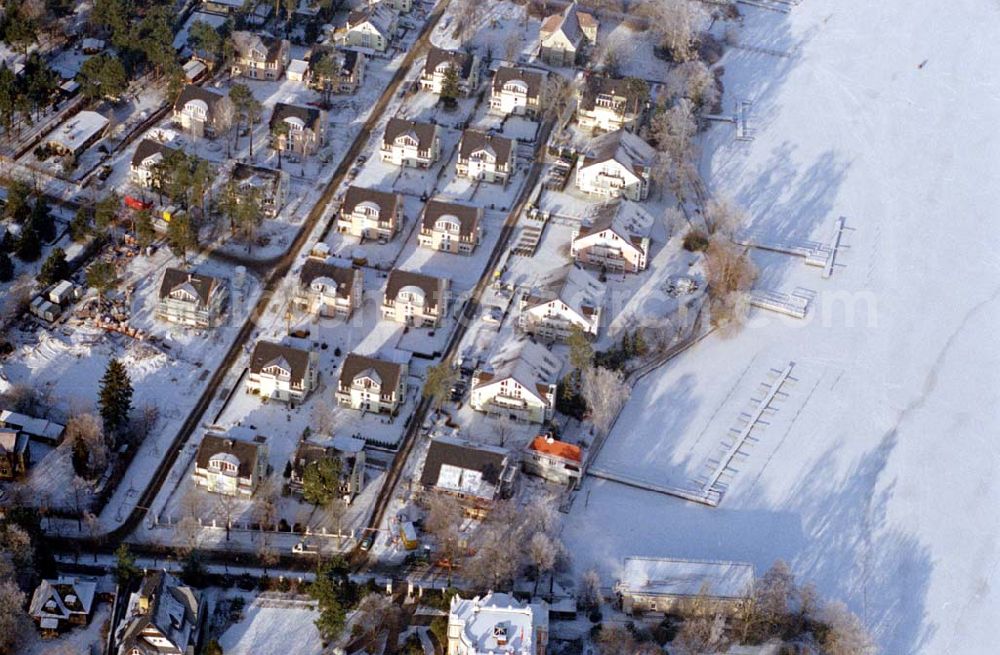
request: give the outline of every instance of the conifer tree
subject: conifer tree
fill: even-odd
[[[38,276],[38,281],[43,285],[50,285],[69,276],[69,267],[66,258],[65,252],[62,248],[56,247],[50,254],[43,264]]]
[[[112,439],[116,436],[121,434],[127,425],[132,403],[133,388],[127,371],[122,363],[116,359],[111,359],[108,364],[106,371],[101,381],[99,397],[99,406],[105,434]]]
[[[13,263],[6,251],[0,250],[0,282],[8,282],[13,278],[14,268]]]

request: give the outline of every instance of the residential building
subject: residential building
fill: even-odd
[[[598,130],[610,132],[620,129],[634,127],[640,107],[635,104],[635,95],[629,88],[629,81],[591,74],[577,91],[577,104],[576,115],[579,126],[584,129]]]
[[[262,217],[273,219],[280,213],[285,201],[287,189],[287,174],[277,169],[238,162],[233,167],[231,178],[238,192],[237,201],[252,195],[256,198]]]
[[[384,2],[380,2],[352,11],[349,15],[345,26],[334,37],[345,46],[366,48],[379,52],[385,52],[395,37],[398,26],[398,14],[390,5]]]
[[[353,94],[364,83],[364,79],[367,57],[357,50],[315,47],[309,57],[309,67],[308,80],[311,87],[318,91],[333,94]],[[329,60],[328,65],[325,60]]]
[[[382,161],[389,162],[399,166],[412,166],[422,168],[428,168],[436,162],[440,156],[440,139],[436,125],[429,123],[413,121],[394,117],[389,120],[386,127],[380,152]]]
[[[346,266],[339,266],[328,262],[321,258],[309,257],[304,263],[299,275],[299,284],[294,300],[297,306],[310,314],[321,317],[340,317],[349,318],[355,309],[361,306],[363,299],[363,274],[361,270]]]
[[[439,327],[447,313],[449,280],[412,272],[395,269],[389,273],[382,304],[382,318],[411,326],[433,328]]]
[[[522,462],[522,466],[525,473],[535,475],[548,481],[563,485],[571,489],[575,489],[579,486],[582,474],[582,450],[579,446],[554,439],[550,434],[536,436],[527,447]]]
[[[45,143],[58,154],[77,157],[103,137],[109,123],[109,119],[94,111],[85,110],[77,113],[64,124],[48,133],[45,138]]]
[[[517,67],[502,66],[495,72],[491,88],[490,103],[490,112],[504,116],[513,115],[538,116],[542,110],[546,83],[546,72]]]
[[[159,170],[165,157],[173,153],[180,153],[179,149],[166,143],[145,137],[137,146],[130,163],[129,176],[130,181],[137,186],[147,189],[156,189],[160,184],[160,175]]]
[[[356,442],[359,446],[344,450],[339,449],[336,438],[333,446],[323,446],[303,440],[298,445],[292,457],[288,487],[293,494],[301,495],[303,491],[305,469],[310,465],[323,459],[338,459],[341,465],[341,475],[339,490],[342,498],[349,504],[364,487],[366,455],[363,449],[365,445],[364,440],[347,437],[348,442]]]
[[[516,140],[506,138],[467,128],[463,133],[459,146],[459,154],[456,164],[456,174],[460,177],[465,177],[486,182],[506,184],[513,174],[514,168],[514,156]]]
[[[341,406],[366,412],[383,413],[395,415],[405,400],[407,385],[408,365],[365,356],[350,352],[344,360],[339,375],[336,399]]]
[[[454,68],[457,74],[458,84],[463,95],[469,95],[477,89],[479,81],[479,58],[475,55],[460,51],[447,50],[432,46],[426,58],[419,80],[420,88],[441,95],[446,74],[449,68]]]
[[[297,82],[306,82],[308,78],[309,68],[309,62],[303,59],[291,59],[288,64],[285,71],[285,76],[287,80]]]
[[[0,479],[13,479],[25,474],[30,463],[30,440],[28,434],[11,428],[0,428]]]
[[[316,353],[267,341],[257,341],[251,357],[246,385],[248,393],[258,394],[265,399],[272,399],[288,402],[302,402],[316,386],[318,379],[318,359]]]
[[[33,592],[28,608],[29,615],[38,626],[44,636],[53,636],[74,626],[86,625],[89,621],[93,609],[97,586],[96,580],[73,577],[60,577],[56,579],[43,579]]]
[[[648,195],[650,183],[650,171],[655,159],[655,150],[639,137],[624,130],[618,130],[600,136],[592,140],[588,151],[578,166],[576,177],[576,186],[586,193],[607,198],[625,198],[636,201],[645,200]]]
[[[28,435],[31,440],[41,441],[53,446],[57,446],[62,442],[65,426],[47,420],[18,413],[3,409],[0,413],[0,428],[15,430]]]
[[[377,239],[381,241],[389,241],[399,232],[404,221],[404,202],[401,194],[381,191],[354,186],[350,186],[346,193],[338,215],[337,230],[364,239]]]
[[[754,581],[754,570],[751,564],[739,562],[691,560],[645,557],[627,557],[624,561],[621,577],[614,586],[614,591],[623,610],[629,615],[636,612],[683,613],[695,600],[712,611],[718,611],[729,614],[736,611],[746,600],[751,592]]]
[[[426,203],[422,217],[418,240],[420,246],[434,250],[457,254],[471,255],[480,241],[481,237],[483,209],[480,207],[438,200],[431,200]]]
[[[287,127],[287,133],[276,137],[274,145],[283,151],[290,151],[298,154],[303,157],[314,155],[325,143],[327,117],[326,112],[314,107],[309,106],[281,103],[276,103],[269,123],[270,128],[273,134],[277,125],[284,123]]]
[[[212,328],[219,325],[224,314],[228,293],[225,280],[172,267],[168,267],[164,272],[161,280],[156,315],[157,319],[173,323],[198,328]]]
[[[580,264],[615,273],[636,273],[646,269],[650,247],[650,234],[654,219],[646,210],[636,203],[622,200],[600,206],[591,218],[582,222],[573,232],[570,254]]]
[[[540,43],[539,56],[544,62],[557,66],[573,66],[584,47],[596,44],[599,25],[597,20],[592,14],[580,11],[576,2],[571,2],[562,12],[544,18],[540,30]]]
[[[473,373],[470,404],[474,410],[501,417],[506,417],[515,422],[544,423],[551,419],[555,410],[556,386],[562,366],[561,360],[543,346],[525,339],[507,341],[487,363]]]
[[[421,487],[425,493],[441,493],[454,496],[464,501],[465,512],[473,516],[484,516],[493,502],[511,495],[518,468],[513,465],[508,451],[502,448],[478,445],[447,437],[433,438],[429,446],[420,477]]]
[[[507,594],[491,592],[484,596],[464,599],[456,595],[452,599],[449,607],[446,655],[492,655],[502,653],[509,655],[545,655],[549,636],[549,612],[546,602],[522,602]]]
[[[243,77],[256,80],[277,80],[281,78],[290,59],[289,54],[289,41],[247,31],[235,31],[230,35],[235,46],[235,56],[230,68],[231,77]]]
[[[138,590],[130,595],[124,615],[116,630],[117,655],[194,655],[199,639],[199,633],[207,609],[204,597],[194,589],[183,584],[175,577],[164,571],[152,571],[145,575]]]
[[[220,101],[226,98],[223,94],[188,83],[183,89],[174,104],[172,118],[173,122],[181,127],[184,131],[197,138],[215,136],[216,111]]]
[[[195,464],[192,476],[196,484],[214,493],[229,496],[250,497],[267,475],[268,461],[268,450],[265,437],[245,428],[235,427],[225,434],[205,434],[196,453]]]
[[[245,0],[203,0],[200,10],[207,12],[225,16],[233,15],[243,10],[245,5]]]
[[[566,340],[576,327],[588,336],[596,338],[601,324],[601,311],[606,290],[605,285],[588,273],[571,264],[550,272],[541,282],[521,297],[520,305],[519,327],[527,333],[549,340]]]

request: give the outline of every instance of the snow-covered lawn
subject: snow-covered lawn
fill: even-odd
[[[18,651],[19,655],[58,655],[83,654],[93,652],[103,652],[105,644],[103,630],[106,623],[110,621],[111,604],[102,602],[95,605],[90,621],[86,626],[76,627],[54,639],[42,639],[33,625],[30,631],[30,637],[24,645],[22,650]]]
[[[786,59],[736,49],[724,59],[727,95],[753,100],[753,143],[736,143],[730,125],[712,128],[704,165],[712,186],[750,209],[753,229],[774,242],[828,241],[838,215],[848,219],[832,279],[784,255],[758,256],[762,288],[790,291],[799,287],[818,293],[804,322],[753,311],[750,324],[733,337],[713,336],[640,383],[597,463],[620,467],[657,481],[679,483],[695,478],[770,376],[769,371],[794,361],[793,382],[758,438],[735,463],[721,504],[716,510],[608,482],[589,480],[573,508],[564,533],[580,570],[595,564],[611,583],[627,554],[746,560],[763,572],[777,557],[787,559],[802,578],[815,581],[825,595],[846,601],[872,630],[885,653],[987,653],[995,651],[991,620],[1000,610],[997,575],[1000,489],[996,476],[997,368],[995,326],[1000,318],[995,231],[987,221],[1000,203],[997,131],[993,121],[1000,96],[995,74],[1000,13],[969,0],[947,4],[845,0],[836,4],[802,2],[787,16],[746,7],[742,42],[795,52]]]
[[[322,641],[314,622],[318,615],[316,610],[307,606],[297,607],[268,607],[257,599],[244,610],[245,618],[227,629],[218,641],[227,655],[284,655],[291,652],[303,655],[319,655],[322,651]]]

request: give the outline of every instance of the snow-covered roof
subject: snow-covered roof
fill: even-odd
[[[308,72],[309,64],[307,61],[300,59],[292,59],[289,63],[286,69],[286,75],[304,75]]]
[[[34,437],[56,442],[60,440],[65,429],[62,425],[43,419],[36,418],[6,410],[0,410],[0,424],[16,429]]]
[[[547,640],[548,626],[548,607],[544,602],[534,603],[521,603],[508,594],[491,592],[485,596],[466,599],[456,596],[451,601],[449,623],[461,622],[459,638],[466,647],[477,653],[505,653],[513,655],[531,655],[542,650]]]
[[[613,159],[634,173],[638,176],[651,165],[655,157],[655,150],[641,138],[623,129],[604,134],[594,139],[591,143],[582,165],[584,167],[602,163]]]
[[[559,300],[582,318],[589,320],[603,303],[606,286],[589,273],[570,264],[550,272],[525,300],[527,308],[548,303],[553,300]]]
[[[48,142],[61,147],[68,151],[76,152],[85,144],[104,130],[109,122],[107,118],[94,111],[81,111],[67,121],[64,125],[53,130],[49,135]]]
[[[736,599],[745,597],[749,592],[754,580],[754,570],[752,564],[741,562],[675,559],[647,557],[627,557],[624,561],[623,571],[615,589],[624,594],[663,596],[696,596],[703,593],[713,598]]]
[[[506,341],[491,357],[487,366],[478,372],[479,386],[507,379],[513,379],[526,389],[544,395],[541,387],[556,384],[562,365],[559,357],[542,346],[527,339]]]

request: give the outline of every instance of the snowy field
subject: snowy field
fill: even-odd
[[[258,598],[248,605],[244,612],[245,618],[227,629],[218,641],[227,655],[283,655],[290,652],[305,655],[317,655],[323,651],[321,638],[314,622],[318,615],[315,609],[308,606],[270,607]]]
[[[726,432],[759,395],[759,385],[792,361],[794,381],[756,442],[736,462],[720,507],[712,509],[608,482],[589,480],[571,512],[565,534],[580,570],[595,563],[610,583],[627,554],[749,560],[762,572],[777,558],[787,559],[802,578],[815,581],[823,593],[848,603],[873,631],[885,654],[995,653],[992,621],[1000,611],[996,455],[998,356],[993,328],[1000,318],[996,280],[1000,262],[991,252],[998,232],[985,223],[1000,201],[995,179],[1000,144],[993,121],[1000,93],[996,79],[1000,9],[968,0],[943,4],[844,0],[838,3],[803,2],[788,16],[746,7],[742,42],[792,52],[787,59],[737,49],[725,57],[727,100],[751,99],[753,143],[734,142],[732,126],[717,126],[710,133],[703,166],[712,186],[749,208],[754,231],[774,244],[829,240],[837,217],[846,216],[848,227],[830,280],[797,258],[774,254],[759,258],[762,288],[787,292],[799,287],[817,293],[805,322],[754,312],[749,325],[732,338],[713,336],[641,383],[597,462],[662,482],[685,483],[701,474]]]

